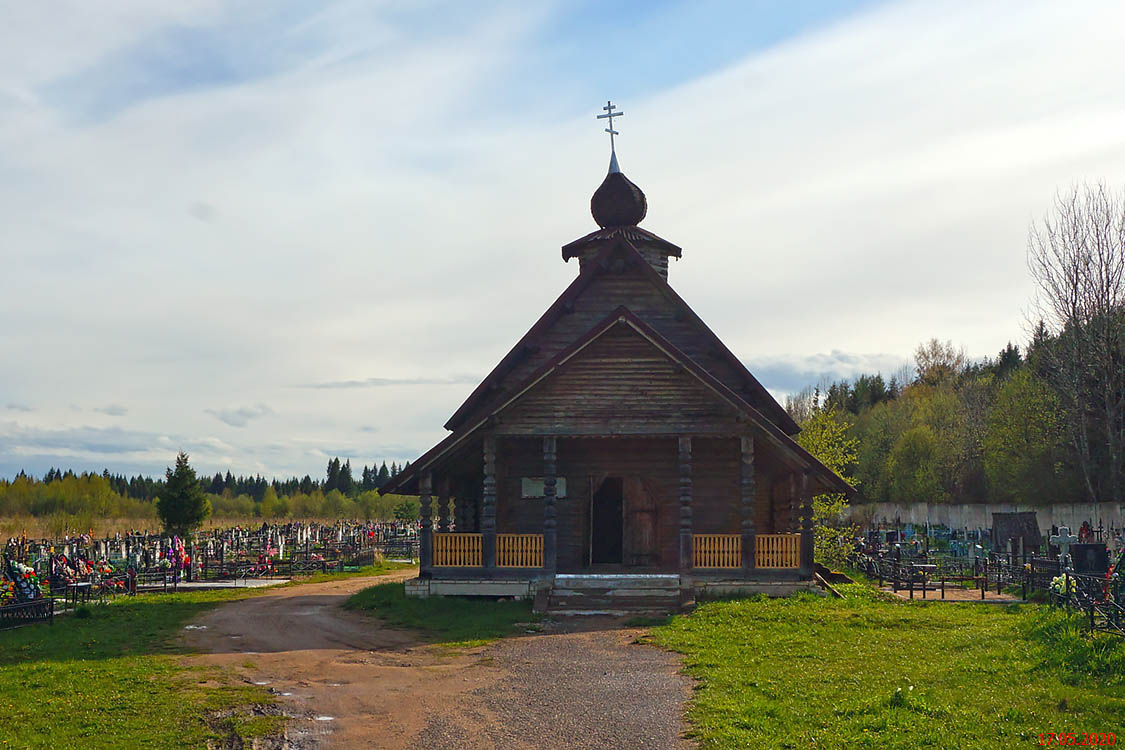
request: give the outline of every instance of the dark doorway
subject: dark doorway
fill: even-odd
[[[591,564],[621,564],[623,547],[623,482],[621,478],[609,477],[604,480],[592,497],[591,512]]]

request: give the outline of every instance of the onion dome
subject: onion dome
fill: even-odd
[[[647,212],[647,200],[642,190],[620,173],[615,153],[612,155],[608,174],[591,198],[591,212],[598,225],[603,228],[619,226],[633,226],[639,224],[644,218]]]

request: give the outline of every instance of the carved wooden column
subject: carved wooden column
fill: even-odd
[[[798,498],[800,494],[800,488],[798,475],[794,473],[790,475],[788,499],[788,505],[785,522],[786,531],[793,533],[797,533],[800,529],[799,518],[797,514]]]
[[[450,532],[450,483],[448,478],[441,478],[438,483],[438,531],[444,533]]]
[[[484,472],[482,491],[482,512],[480,525],[482,536],[482,563],[484,568],[495,568],[496,555],[496,437],[488,436],[483,439],[483,450]]]
[[[742,437],[740,441],[741,445],[740,495],[742,516],[741,533],[741,563],[744,571],[749,571],[755,567],[755,530],[754,521],[756,486],[754,444],[754,437]]]
[[[432,567],[433,559],[433,545],[431,511],[431,475],[427,473],[421,476],[419,480],[420,512],[420,537],[419,541],[420,571],[427,571]]]
[[[543,439],[544,509],[543,542],[543,569],[549,572],[554,572],[557,564],[557,518],[556,499],[557,469],[556,458],[557,442],[555,437],[550,436]]]
[[[692,567],[693,555],[692,490],[691,437],[679,437],[678,442],[678,447],[680,506],[680,568],[686,570]]]
[[[814,535],[812,521],[812,501],[809,477],[809,473],[806,469],[801,475],[800,482],[801,514],[800,549],[800,572],[802,576],[811,577],[813,570],[814,546]]]

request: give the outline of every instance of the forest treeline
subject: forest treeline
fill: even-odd
[[[302,478],[277,479],[267,480],[260,475],[235,477],[230,471],[201,478],[203,489],[213,495],[245,495],[260,503],[264,499],[267,488],[271,486],[280,497],[300,494],[327,493],[335,489],[348,496],[362,492],[380,489],[393,477],[409,466],[407,461],[401,468],[393,461],[389,468],[385,460],[379,467],[363,465],[359,480],[354,478],[350,460],[342,462],[336,457],[328,461],[325,480],[316,480],[307,474]],[[100,476],[106,480],[111,490],[124,498],[155,500],[164,485],[164,479],[140,475],[129,477],[119,474],[111,474],[106,468]],[[41,480],[46,484],[76,476],[72,470],[64,471],[51,467]],[[22,470],[15,479],[32,479]]]
[[[362,518],[372,520],[413,519],[418,516],[418,500],[413,497],[378,493],[378,489],[410,464],[363,466],[358,479],[353,476],[350,462],[334,458],[328,462],[325,478],[316,480],[310,477],[268,480],[260,476],[234,476],[230,471],[201,478],[201,485],[209,496],[213,514],[216,518]],[[51,468],[41,479],[21,472],[12,480],[0,479],[0,517],[57,517],[59,525],[81,528],[90,519],[113,518],[155,521],[157,500],[165,486],[165,478],[115,475],[106,470],[101,473],[78,473]]]
[[[932,340],[916,349],[914,375],[885,382],[880,375],[869,375],[808,390],[789,400],[788,409],[800,424],[825,409],[844,419],[857,448],[854,470],[861,501],[980,503],[985,501],[1036,504],[1080,502],[1125,503],[1125,194],[1100,184],[1079,186],[1056,196],[1054,211],[1030,229],[1026,261],[1037,290],[1030,309],[1039,321],[1024,352],[1010,343],[993,358],[973,362],[951,344]]]
[[[856,446],[855,464],[848,471],[857,481],[858,502],[1001,503],[1039,504],[1084,501],[1087,497],[1077,456],[1069,440],[1061,411],[1062,399],[1049,383],[1046,350],[1055,342],[1041,323],[1025,352],[1011,342],[994,357],[973,362],[951,343],[934,339],[917,347],[914,372],[885,380],[881,374],[866,374],[853,379],[812,385],[786,401],[786,409],[798,423],[805,423],[818,412],[829,411],[843,423]]]

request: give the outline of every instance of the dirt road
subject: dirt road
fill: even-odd
[[[273,590],[261,596],[220,606],[194,622],[183,638],[202,653],[189,660],[224,667],[248,681],[269,686],[290,717],[289,748],[457,748],[683,748],[681,714],[690,688],[673,655],[632,643],[640,631],[622,627],[616,621],[584,619],[550,624],[540,633],[505,639],[491,646],[455,653],[421,643],[413,632],[383,627],[374,619],[339,608],[350,594],[373,584],[410,577],[416,573],[407,571],[377,578],[359,578]]]

